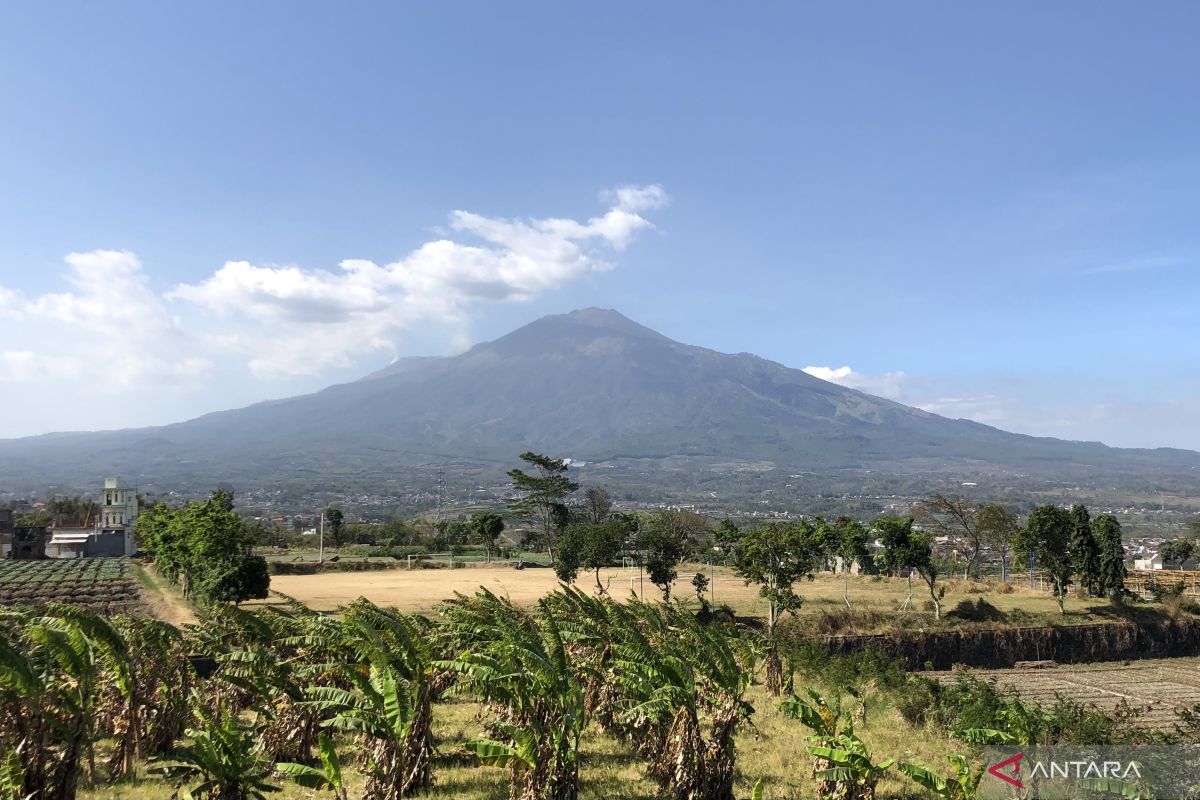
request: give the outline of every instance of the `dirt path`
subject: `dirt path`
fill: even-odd
[[[177,626],[196,623],[197,618],[192,608],[176,587],[171,585],[151,568],[144,566],[141,562],[133,561],[134,572],[142,587],[143,597],[151,615],[156,618]]]

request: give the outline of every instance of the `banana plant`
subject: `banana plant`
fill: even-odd
[[[177,785],[177,796],[187,800],[265,800],[265,793],[278,791],[279,787],[269,782],[273,772],[273,764],[257,749],[254,733],[241,723],[236,712],[222,705],[215,713],[207,709],[201,699],[193,695],[193,705],[198,726],[187,731],[190,744],[177,749],[171,759],[162,759],[156,771]],[[184,789],[183,784],[194,781],[193,785]]]
[[[308,704],[324,715],[327,727],[356,735],[367,776],[364,797],[374,800],[397,800],[408,795],[415,789],[413,776],[423,766],[409,761],[408,741],[418,713],[412,701],[412,687],[392,666],[372,664],[365,674],[354,670],[346,670],[345,677],[353,688],[349,690],[333,686],[313,687],[308,690]]]
[[[919,785],[943,800],[977,800],[980,796],[980,784],[985,771],[985,765],[972,769],[966,757],[959,754],[947,756],[951,766],[951,773],[945,777],[915,762],[903,762],[898,765],[898,769]]]
[[[877,782],[895,763],[892,758],[876,764],[864,742],[855,733],[841,733],[834,739],[831,746],[811,746],[809,752],[830,765],[817,772],[816,777],[828,784],[826,795],[818,793],[818,797],[828,797],[840,800],[875,800]]]
[[[348,800],[347,790],[343,778],[342,765],[331,738],[323,731],[318,738],[318,751],[320,758],[320,768],[304,764],[288,762],[276,764],[276,770],[290,777],[295,783],[306,788],[318,790],[329,790],[336,800]]]
[[[23,769],[18,750],[12,750],[6,752],[0,760],[0,800],[31,800],[35,794],[25,794],[23,790]]]
[[[557,619],[545,601],[532,612],[522,609],[484,589],[471,598],[460,595],[445,608],[450,635],[468,648],[453,660],[439,662],[438,666],[458,672],[461,680],[447,692],[451,695],[468,694],[496,709],[498,717],[491,726],[494,735],[471,742],[467,747],[485,763],[510,768],[510,796],[515,800],[574,800],[578,794],[578,749],[586,718],[585,696]]]

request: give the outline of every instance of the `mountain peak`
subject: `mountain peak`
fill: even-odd
[[[561,346],[582,346],[599,339],[652,340],[671,344],[669,338],[631,320],[615,310],[589,307],[562,314],[543,316],[494,341],[476,345],[469,353],[485,352],[536,357],[545,353],[550,342]]]
[[[661,334],[630,319],[614,309],[607,309],[596,307],[578,309],[561,315],[551,315],[541,319],[546,320],[563,320],[576,325],[606,330],[628,335],[651,336],[658,338],[664,338]]]

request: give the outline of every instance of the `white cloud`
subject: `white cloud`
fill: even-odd
[[[605,195],[614,204],[602,215],[583,222],[560,218],[521,220],[486,217],[459,209],[450,215],[450,229],[473,241],[461,242],[446,238],[427,242],[397,261],[384,264],[355,259],[340,262],[338,271],[308,270],[295,266],[259,266],[244,262],[229,262],[203,282],[177,286],[166,296],[236,321],[237,329],[226,334],[226,341],[247,355],[250,370],[263,377],[317,374],[329,368],[348,366],[366,352],[391,349],[406,327],[418,321],[434,321],[458,327],[453,339],[463,341],[469,308],[476,303],[523,301],[613,267],[603,252],[624,250],[638,232],[654,227],[640,213],[667,203],[662,187],[622,187]]]
[[[1013,413],[1011,402],[1004,398],[994,395],[983,395],[981,396],[955,396],[941,397],[915,404],[917,407],[925,411],[954,419],[967,419],[986,424],[999,426],[1011,421]]]
[[[898,400],[904,397],[904,383],[907,377],[905,373],[899,371],[872,375],[855,372],[849,365],[836,368],[825,366],[807,366],[803,371],[819,379],[889,399]]]
[[[450,214],[450,235],[426,243],[394,262],[381,264],[361,259],[345,259],[333,270],[229,261],[203,280],[180,284],[164,294],[155,293],[136,254],[110,249],[68,254],[65,259],[70,290],[26,298],[1,285],[0,378],[11,383],[64,378],[115,392],[149,380],[180,384],[192,383],[232,356],[261,378],[319,375],[332,368],[348,367],[374,351],[394,351],[409,325],[431,323],[448,325],[456,346],[466,344],[469,313],[476,304],[525,301],[613,267],[609,257],[627,247],[638,233],[654,227],[642,214],[668,203],[661,186],[624,186],[604,194],[610,205],[603,214],[583,221],[565,218],[519,219],[492,218],[460,210]]]
[[[6,343],[19,343],[19,347],[0,352],[0,372],[8,382],[67,380],[79,391],[115,392],[148,381],[194,379],[208,370],[211,362],[189,352],[189,339],[158,296],[149,288],[138,257],[126,251],[100,250],[66,255],[67,278],[74,290],[24,298],[11,290],[0,288],[11,321],[4,331]]]

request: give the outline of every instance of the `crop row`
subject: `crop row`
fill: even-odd
[[[139,602],[140,590],[133,577],[129,562],[123,559],[97,559],[89,559],[0,562],[0,604],[37,606],[49,603],[63,603],[90,608],[102,613],[113,613],[131,608]]]

